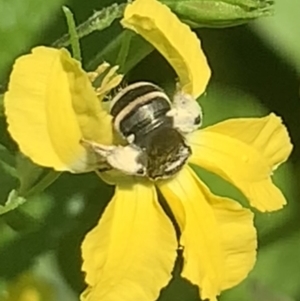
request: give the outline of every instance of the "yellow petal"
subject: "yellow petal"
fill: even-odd
[[[287,203],[282,193],[272,182],[271,177],[274,169],[288,158],[292,150],[292,146],[286,128],[281,124],[281,119],[272,114],[263,118],[234,119],[223,122],[194,133],[189,138],[189,142],[192,148],[193,154],[190,159],[190,162],[203,167],[217,174],[234,185],[241,190],[248,199],[251,205],[261,211],[271,211],[280,209]]]
[[[260,152],[261,152],[268,162],[269,165],[272,166],[272,170],[276,169],[279,165],[287,160],[292,150],[292,146],[288,132],[282,122],[281,118],[272,113],[267,116],[262,118],[245,118],[233,119],[222,122],[209,127],[209,131],[211,131],[230,136],[256,148]]]
[[[10,79],[9,88],[5,96],[5,111],[9,126],[8,130],[19,146],[21,151],[39,165],[50,167],[60,171],[66,170],[75,172],[87,170],[94,159],[79,143],[81,138],[98,141],[101,134],[106,133],[105,138],[111,139],[107,125],[104,130],[103,124],[110,124],[110,120],[107,120],[107,114],[102,111],[87,75],[80,67],[79,63],[70,57],[69,53],[63,49],[59,50],[45,47],[36,47],[31,54],[20,57],[15,64]]]
[[[185,212],[185,223],[181,230],[182,231],[180,242],[183,247],[184,264],[182,274],[181,275],[200,287],[200,297],[203,299],[216,300],[216,296],[223,290],[232,287],[242,281],[247,275],[252,268],[255,261],[256,253],[256,232],[253,226],[253,214],[248,210],[241,207],[238,203],[226,198],[215,196],[209,190],[197,177],[189,167],[185,167],[173,180],[162,183],[159,187],[171,208],[176,218],[178,214],[177,209],[172,206],[174,200],[181,201]]]
[[[87,73],[82,70],[78,62],[70,57],[66,51],[62,61],[65,65],[65,69],[67,72],[70,67],[70,72],[68,72],[68,78],[72,100],[72,104],[79,124],[82,135],[85,139],[108,145],[113,143],[113,137],[112,116],[108,114],[107,110],[104,110],[101,102],[97,96],[92,86]],[[109,76],[110,81],[104,77],[105,83],[101,82],[101,89],[105,92],[101,92],[100,99],[103,98],[104,94],[114,87],[111,82],[114,78],[122,79],[121,75],[109,73],[110,77]],[[115,72],[117,68],[112,68]],[[115,80],[113,83],[116,84]]]
[[[157,299],[162,288],[169,282],[176,256],[177,243],[174,228],[158,202],[154,186],[149,186],[142,184],[124,184],[116,188],[116,193],[106,209],[98,224],[85,238],[82,246],[83,260],[83,269],[86,273],[86,281],[90,287],[82,294],[81,300],[88,301],[135,301],[139,300],[148,301],[153,301]]]
[[[154,0],[136,0],[126,6],[123,20],[121,22],[123,26],[132,30],[139,34],[157,49],[166,59],[175,70],[179,78],[180,84],[184,92],[190,94],[196,98],[204,92],[211,74],[206,58],[201,48],[201,44],[195,33],[193,33],[189,27],[181,22],[175,14],[173,14],[169,8],[158,1]]]

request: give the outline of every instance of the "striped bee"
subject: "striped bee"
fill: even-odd
[[[170,177],[177,173],[183,166],[191,154],[191,148],[186,144],[185,135],[195,130],[201,125],[202,117],[201,109],[195,100],[189,95],[182,93],[176,93],[172,103],[169,98],[161,88],[149,82],[138,82],[128,86],[117,93],[111,102],[110,113],[113,117],[113,124],[114,128],[123,138],[127,140],[128,144],[124,146],[118,146],[114,145],[108,146],[86,141],[95,152],[105,158],[110,167],[121,171],[127,174],[143,176],[147,177],[152,180],[163,179]]]

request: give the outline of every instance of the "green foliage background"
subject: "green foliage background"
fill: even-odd
[[[257,213],[256,222],[259,233],[259,249],[257,265],[246,281],[222,295],[221,301],[281,301],[300,300],[300,225],[299,150],[300,139],[299,122],[300,113],[299,90],[300,56],[300,19],[299,0],[277,0],[275,16],[254,21],[246,25],[223,29],[197,29],[212,68],[213,76],[206,95],[200,99],[205,113],[205,125],[231,117],[260,116],[272,111],[282,116],[290,132],[295,148],[291,159],[276,173],[275,180],[287,196],[288,204],[284,210],[270,214]],[[78,295],[84,287],[83,278],[80,272],[80,245],[85,233],[95,225],[113,192],[113,188],[102,183],[95,174],[77,175],[62,174],[56,182],[44,191],[42,186],[34,186],[40,179],[51,178],[54,172],[35,167],[19,155],[15,159],[16,146],[7,133],[4,115],[0,112],[0,204],[5,204],[9,193],[21,183],[21,189],[27,193],[28,200],[23,206],[0,217],[0,300],[4,300],[6,285],[22,272],[29,270],[50,285],[55,293],[55,300],[73,301],[78,299]],[[6,84],[14,60],[20,55],[28,52],[35,45],[49,45],[67,31],[61,5],[68,5],[74,13],[78,24],[87,19],[94,10],[109,5],[112,1],[20,0],[0,0],[0,78],[2,93],[6,88]],[[127,81],[150,80],[168,88],[175,75],[163,58],[140,39],[134,38],[123,70],[128,71]],[[102,32],[96,32],[82,39],[83,63],[88,68],[92,68],[98,60],[105,59],[115,64],[117,56],[116,49],[121,38],[116,38],[121,32],[121,26],[117,22]],[[196,289],[178,276],[179,260],[173,281],[161,294],[160,301],[199,301]],[[222,195],[229,195],[243,201],[243,197],[233,188],[216,177],[202,170],[196,170],[215,191]],[[28,192],[28,186],[35,188],[35,193]],[[10,199],[15,200],[12,193]]]

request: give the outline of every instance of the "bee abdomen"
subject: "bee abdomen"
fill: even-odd
[[[110,114],[114,117],[116,117],[122,111],[132,102],[139,98],[148,94],[148,93],[155,92],[162,92],[162,90],[157,86],[151,83],[145,82],[138,82],[133,84],[132,84],[121,90],[113,99],[111,105]]]
[[[134,143],[139,145],[147,134],[158,127],[163,125],[172,127],[172,119],[166,116],[166,114],[171,108],[171,104],[167,95],[158,87],[150,83],[142,82],[130,85],[123,90],[112,100],[111,113],[113,116],[114,128],[126,138],[132,134],[134,134]]]

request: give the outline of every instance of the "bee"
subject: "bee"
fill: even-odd
[[[200,107],[192,96],[179,92],[176,93],[172,102],[162,89],[153,83],[145,82],[139,82],[129,85],[117,93],[111,101],[110,109],[110,113],[113,117],[112,121],[114,129],[126,140],[128,144],[124,146],[118,145],[102,145],[89,141],[85,141],[96,153],[105,158],[107,163],[110,167],[121,171],[126,174],[141,176],[146,177],[152,180],[164,179],[174,176],[184,165],[191,154],[191,149],[186,142],[185,136],[200,127],[202,120],[202,112]]]

